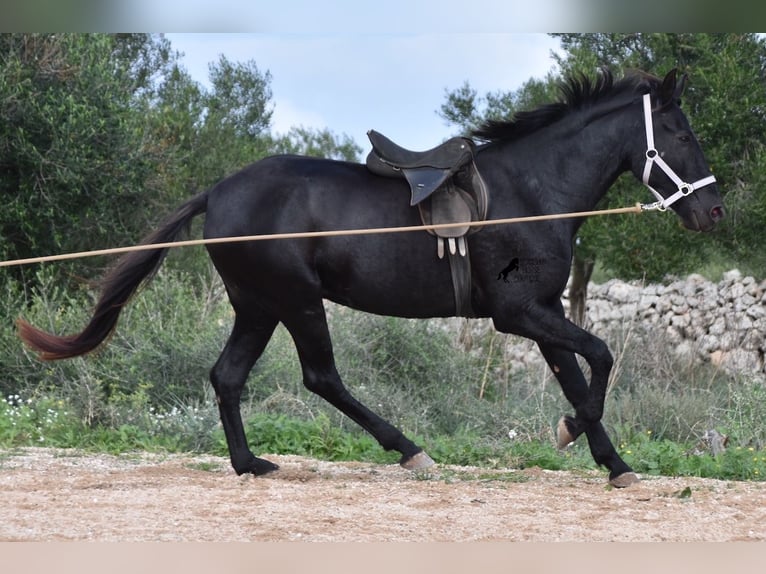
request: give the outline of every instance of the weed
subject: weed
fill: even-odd
[[[126,310],[115,338],[95,356],[53,363],[40,363],[21,346],[10,320],[0,325],[0,448],[40,445],[120,452],[139,450],[228,454],[207,376],[230,330],[232,313],[218,281],[206,276],[191,277],[168,267]],[[561,453],[553,447],[553,427],[560,414],[572,411],[545,365],[522,369],[508,350],[521,344],[519,339],[483,328],[481,323],[425,321],[372,316],[327,304],[338,369],[353,395],[404,431],[440,463],[498,469],[538,467],[550,469],[595,469],[584,438]],[[622,456],[641,474],[715,477],[736,480],[763,480],[766,475],[766,385],[761,379],[743,380],[678,357],[661,335],[643,336],[635,325],[606,337],[619,356],[619,366],[611,383],[604,421]],[[300,454],[328,460],[360,460],[395,465],[399,454],[387,452],[342,414],[303,388],[299,363],[289,334],[280,326],[249,379],[242,405],[252,449],[257,452]],[[86,321],[90,291],[65,292],[42,270],[36,283],[42,287],[30,295],[8,284],[0,294],[0,313],[7,318],[22,314],[33,323],[59,333],[76,332]],[[730,437],[730,447],[718,456],[691,454],[702,432],[714,427]]]

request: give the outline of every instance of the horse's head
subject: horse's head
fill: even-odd
[[[660,82],[653,82],[652,89],[642,100],[645,134],[642,138],[644,143],[642,156],[639,151],[634,154],[633,171],[655,195],[658,200],[657,206],[663,209],[669,207],[675,211],[688,229],[699,231],[710,231],[724,215],[721,196],[699,144],[680,106],[680,99],[686,80],[685,74],[679,79],[675,68]]]

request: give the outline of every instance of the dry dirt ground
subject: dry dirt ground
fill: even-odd
[[[428,472],[412,473],[396,466],[365,463],[331,463],[293,456],[265,456],[282,466],[279,471],[263,477],[237,477],[226,459],[213,457],[137,454],[117,456],[87,454],[74,451],[37,448],[0,453],[0,541],[560,541],[741,541],[766,539],[766,483],[644,476],[642,482],[622,491],[607,487],[604,472],[573,473],[539,470],[494,470],[438,465]]]

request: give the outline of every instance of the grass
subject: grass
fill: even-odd
[[[228,454],[207,375],[230,330],[232,316],[218,283],[211,279],[164,271],[130,306],[110,344],[93,357],[42,365],[22,348],[9,320],[0,327],[0,449],[39,445],[116,453],[136,450]],[[538,467],[554,470],[595,469],[584,438],[562,453],[555,449],[553,430],[559,415],[572,412],[553,377],[543,368],[519,369],[507,351],[518,340],[479,329],[466,338],[465,323],[444,323],[378,317],[330,307],[330,320],[338,368],[354,395],[405,432],[439,463],[499,469]],[[708,366],[679,360],[660,336],[643,341],[633,331],[611,334],[606,338],[619,360],[619,373],[610,387],[604,423],[623,457],[639,473],[760,480],[766,475],[766,385],[763,380],[729,376]],[[328,460],[358,460],[394,464],[399,454],[387,452],[347,418],[302,387],[298,361],[288,333],[280,327],[250,378],[242,404],[250,446],[256,453],[297,454]],[[10,318],[22,313],[35,324],[65,333],[82,327],[89,293],[67,294],[43,277],[41,290],[28,295],[8,287],[0,295],[0,311]],[[700,435],[712,427],[730,437],[730,447],[723,455],[694,454]]]
[[[103,452],[114,454],[138,450],[153,452],[195,452],[226,456],[224,435],[218,427],[210,428],[211,444],[203,448],[191,444],[177,431],[189,424],[190,411],[150,415],[145,421],[148,426],[122,425],[118,427],[90,426],[72,416],[65,403],[44,398],[33,400],[13,396],[0,400],[0,449],[7,451],[26,446],[45,446]],[[310,421],[281,415],[253,415],[247,422],[247,430],[254,452],[274,454],[294,454],[332,461],[358,460],[384,464],[396,464],[399,454],[386,452],[366,433],[342,429],[324,415]],[[539,440],[507,441],[489,440],[482,435],[460,432],[456,434],[415,438],[437,462],[448,465],[475,466],[491,469],[521,469],[535,467],[552,470],[588,470],[596,468],[584,443],[578,442],[561,453],[551,443]],[[733,480],[763,480],[766,476],[766,451],[752,447],[734,447],[715,457],[706,453],[695,453],[695,444],[656,438],[649,431],[634,436],[629,442],[619,444],[619,453],[637,472],[647,475],[692,476]],[[201,463],[195,470],[218,471],[217,464]],[[510,475],[504,479],[494,474],[486,474],[486,480],[515,480],[518,476]]]
[[[680,476],[690,476],[734,480],[764,480],[766,476],[766,451],[751,447],[735,446],[716,456],[705,453],[698,453],[697,445],[693,443],[679,443],[666,439],[654,440],[648,432],[645,437],[639,435],[630,443],[620,445],[619,451],[624,460],[638,472],[647,475]]]

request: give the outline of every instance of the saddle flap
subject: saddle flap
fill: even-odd
[[[448,169],[420,168],[405,168],[401,170],[411,188],[411,206],[417,205],[444,184],[446,180],[452,176],[452,171]]]
[[[453,185],[448,185],[442,192],[432,195],[429,203],[419,205],[421,217],[424,223],[432,225],[465,223],[466,225],[428,231],[432,234],[444,238],[452,238],[461,237],[469,231],[471,222],[476,219],[475,207],[472,198]]]

